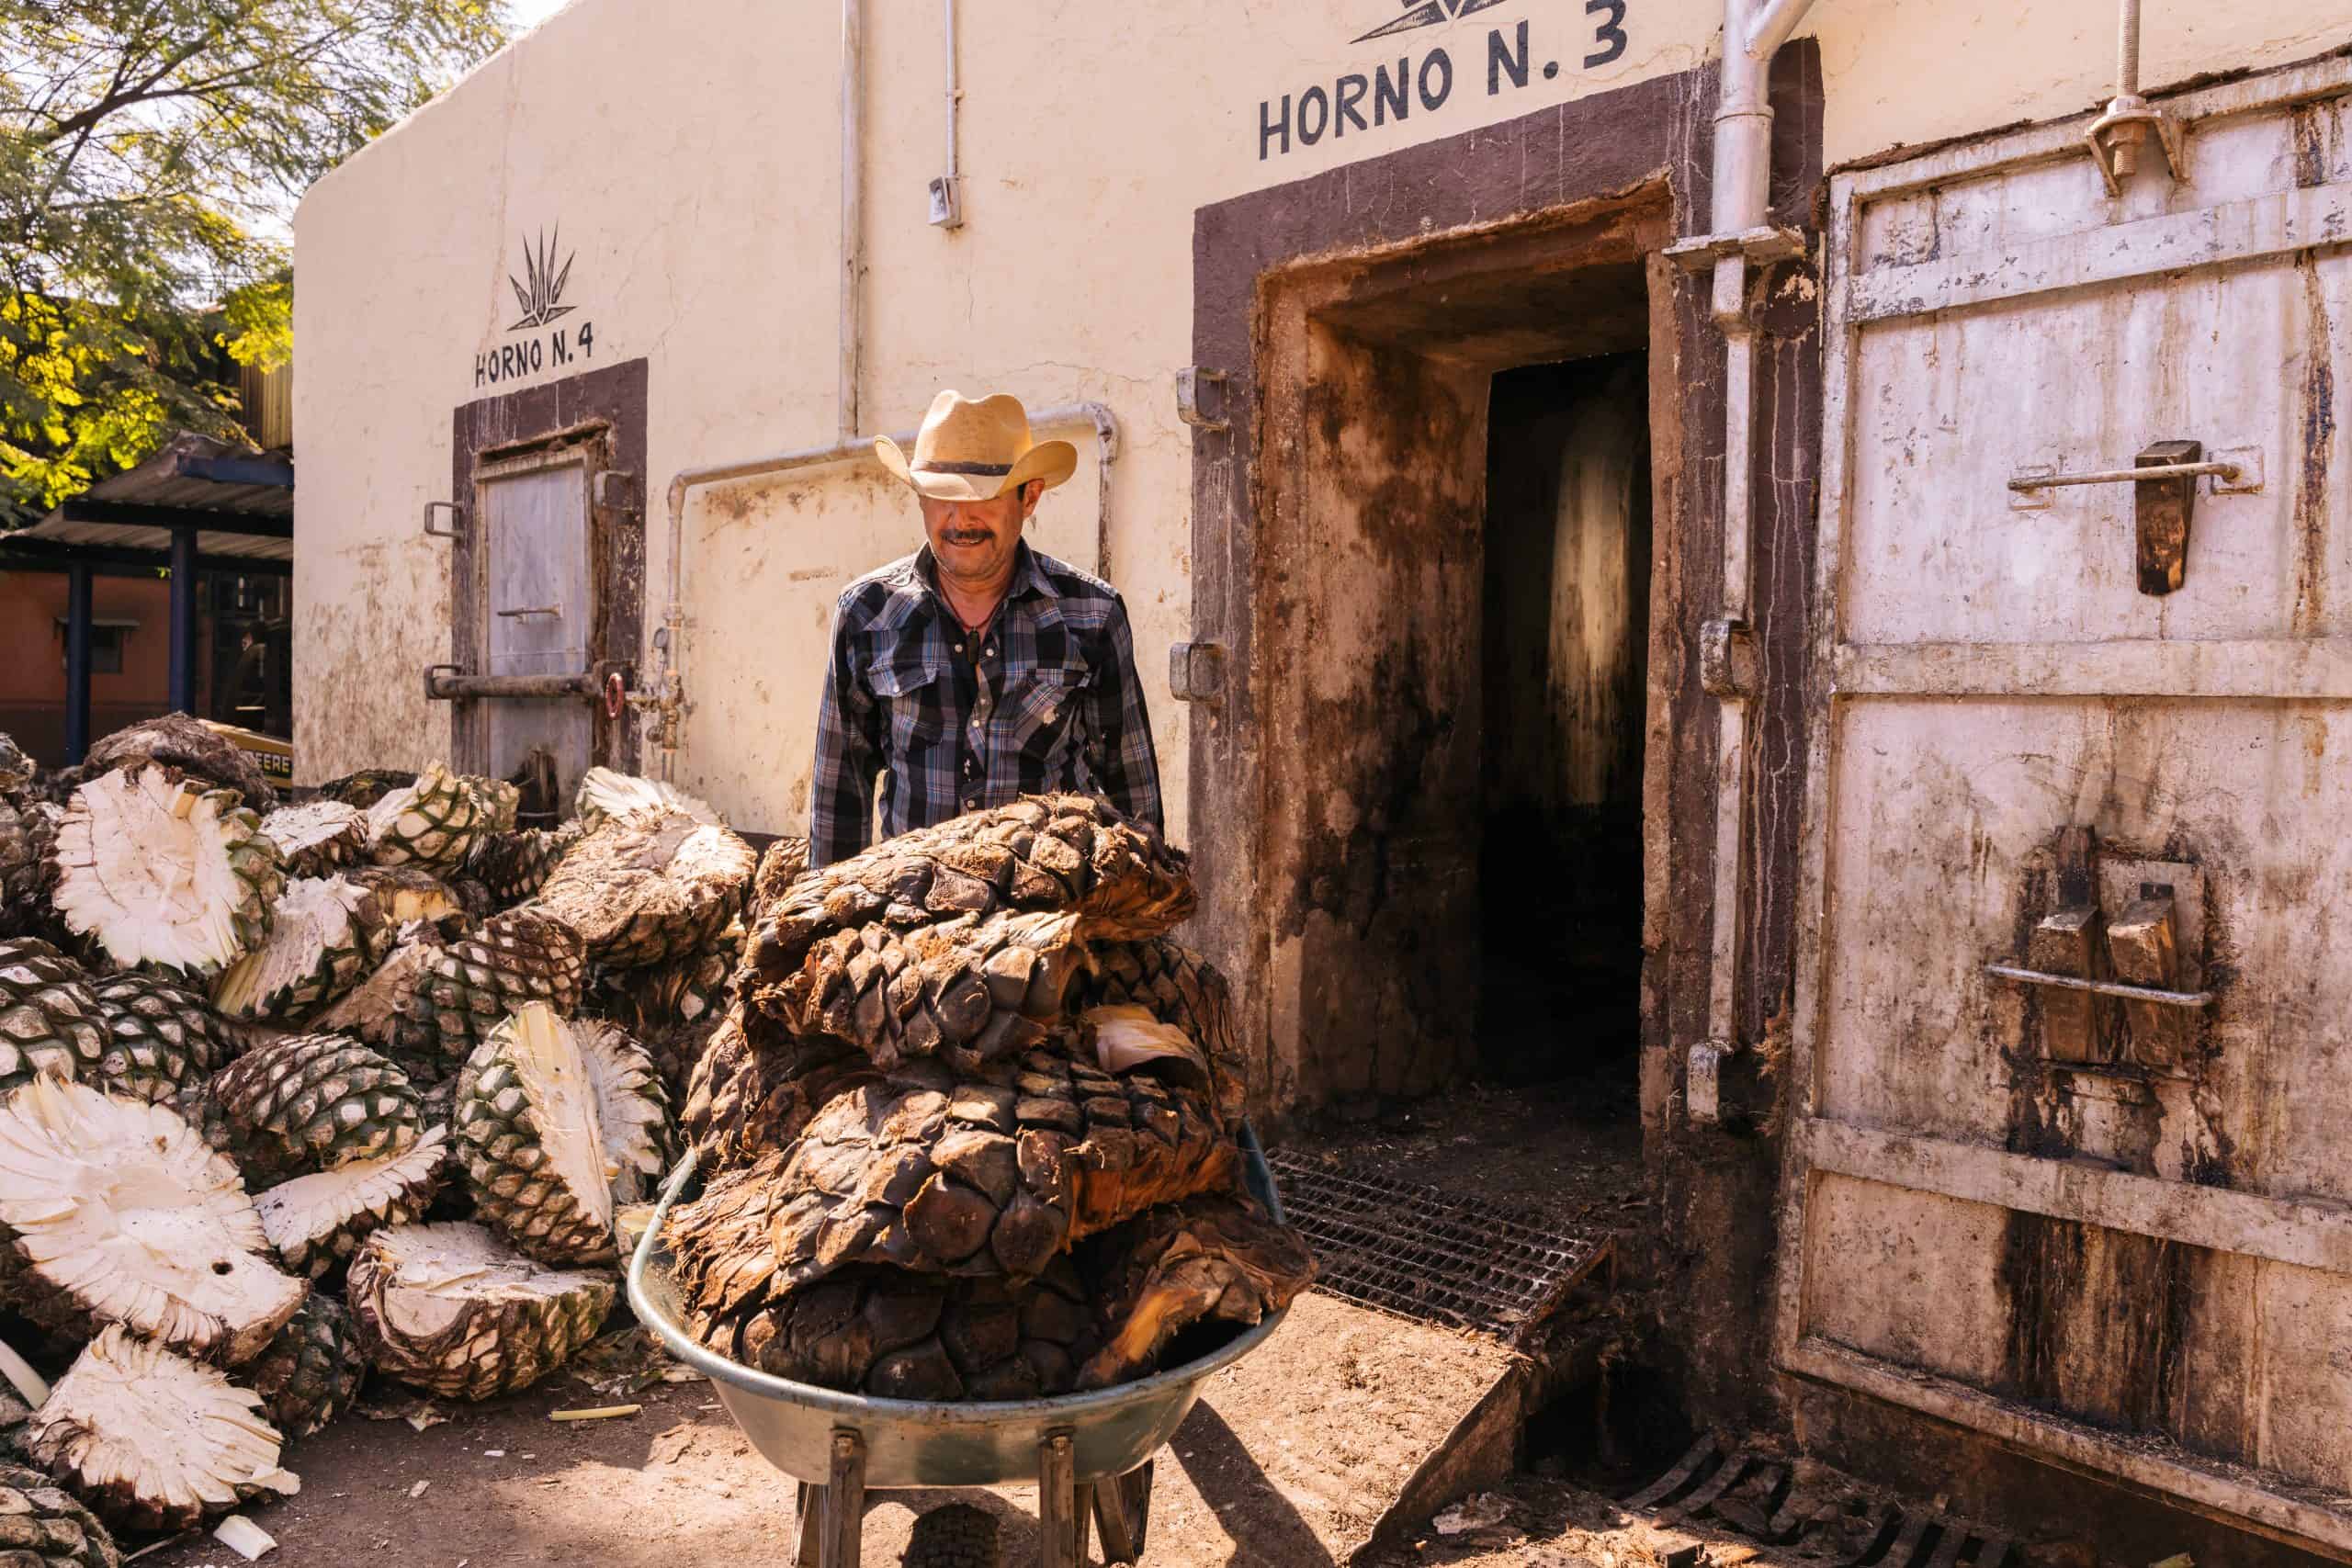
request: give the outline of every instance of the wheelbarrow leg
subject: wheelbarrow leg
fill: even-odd
[[[1140,1562],[1146,1542],[1153,1472],[1153,1461],[1148,1461],[1122,1476],[1095,1483],[1093,1509],[1101,1538],[1104,1563],[1133,1565]]]
[[[793,1568],[820,1568],[821,1512],[824,1506],[825,1488],[803,1482],[797,1483],[797,1547]]]
[[[1081,1558],[1073,1443],[1069,1432],[1053,1432],[1041,1443],[1039,1463],[1040,1568],[1080,1568]]]
[[[829,1481],[824,1487],[819,1568],[860,1568],[865,1496],[865,1458],[861,1438],[854,1430],[837,1429],[832,1435]]]

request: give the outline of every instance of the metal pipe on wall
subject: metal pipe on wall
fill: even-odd
[[[858,430],[862,351],[863,193],[862,154],[864,95],[862,0],[842,0],[841,113],[841,205],[838,413],[837,430],[845,442]]]
[[[666,607],[663,625],[655,637],[659,666],[652,703],[660,711],[660,778],[672,781],[684,701],[684,662],[683,655],[684,571],[684,512],[688,494],[697,488],[840,463],[874,461],[874,435],[850,437],[828,444],[680,470],[670,482],[666,495],[668,555]],[[1033,432],[1084,428],[1092,432],[1097,450],[1097,516],[1098,566],[1107,570],[1114,467],[1118,457],[1119,427],[1111,409],[1097,400],[1051,405],[1029,416]],[[899,432],[890,437],[903,448],[913,446],[914,432]]]
[[[1711,232],[1674,247],[1681,260],[1711,268],[1710,315],[1726,340],[1720,606],[1709,631],[1724,650],[1723,665],[1707,687],[1718,701],[1714,883],[1706,1039],[1689,1050],[1685,1105],[1693,1121],[1711,1122],[1719,1116],[1718,1071],[1723,1058],[1737,1049],[1737,1010],[1751,712],[1756,697],[1748,640],[1752,575],[1756,332],[1746,299],[1751,265],[1802,252],[1797,237],[1769,223],[1772,112],[1767,93],[1772,60],[1811,8],[1813,0],[1725,0],[1718,104],[1713,124]]]
[[[951,183],[959,177],[959,138],[960,92],[957,51],[957,0],[944,0],[945,99],[945,176]]]

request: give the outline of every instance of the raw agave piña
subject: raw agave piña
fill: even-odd
[[[490,817],[480,797],[466,782],[437,762],[428,766],[411,785],[390,792],[369,807],[369,856],[376,863],[391,866],[416,865],[440,873],[461,867],[480,836],[490,829]]]
[[[316,799],[301,805],[281,807],[261,819],[261,829],[277,847],[289,877],[321,877],[356,863],[364,857],[368,836],[368,815],[356,807],[329,799]]]
[[[51,945],[34,937],[0,942],[0,1095],[40,1073],[70,1079],[86,1076],[96,1069],[105,1054],[104,1013],[81,969]]]
[[[109,1532],[82,1504],[47,1474],[13,1463],[0,1463],[0,1562],[14,1568],[119,1568],[121,1557]]]
[[[215,1017],[203,992],[171,980],[131,971],[93,979],[90,985],[108,1039],[91,1079],[111,1091],[162,1104],[215,1072],[246,1047],[234,1028]]]
[[[110,1324],[85,1348],[28,1425],[25,1448],[35,1462],[77,1492],[100,1517],[123,1529],[181,1531],[261,1495],[295,1494],[300,1481],[279,1466],[283,1438],[262,1416],[262,1398],[212,1369]]]
[[[388,947],[390,936],[376,900],[363,886],[340,877],[306,877],[289,881],[276,903],[268,939],[228,968],[214,984],[213,1004],[226,1018],[291,1020],[336,998],[359,984]]]
[[[610,967],[637,968],[684,957],[707,945],[736,916],[756,864],[756,855],[745,841],[725,828],[674,812],[641,815],[604,824],[566,852],[542,883],[532,907],[558,919],[581,933],[589,959]]]
[[[705,802],[660,781],[625,773],[605,767],[593,767],[584,772],[575,791],[574,808],[577,820],[592,829],[608,819],[681,812],[702,823],[717,825],[722,821],[716,810]]]
[[[170,1110],[43,1076],[0,1103],[0,1227],[12,1234],[17,1266],[10,1284],[28,1314],[55,1329],[85,1329],[93,1320],[119,1322],[170,1347],[232,1364],[254,1356],[300,1305],[306,1288],[277,1268],[260,1218],[234,1167]]]
[[[208,980],[261,942],[284,879],[276,846],[260,832],[258,816],[239,805],[235,791],[193,788],[169,769],[152,764],[100,775],[76,789],[56,833],[53,903],[71,931],[94,938],[116,964]]]
[[[458,1081],[453,1115],[458,1152],[479,1216],[526,1254],[551,1262],[595,1262],[613,1257],[614,1181],[623,1168],[658,1175],[660,1155],[648,1143],[667,1118],[658,1078],[641,1050],[609,1027],[586,1023],[576,1030],[543,1004],[533,1003],[505,1021],[469,1057]]]
[[[523,1389],[552,1371],[595,1334],[614,1303],[616,1284],[608,1271],[547,1268],[516,1253],[477,1224],[450,1223],[391,1227],[375,1233],[353,1261],[345,1295],[360,1346],[372,1367],[403,1382],[447,1397],[479,1400]]]
[[[413,1222],[423,1216],[445,1179],[448,1148],[446,1127],[434,1124],[407,1150],[301,1176],[269,1188],[254,1199],[267,1238],[286,1269],[316,1280],[349,1258],[364,1239],[379,1227]]]

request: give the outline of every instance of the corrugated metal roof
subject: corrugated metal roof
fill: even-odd
[[[7,538],[56,540],[62,543],[96,545],[116,548],[168,553],[174,530],[164,527],[114,523],[69,521],[53,513],[42,522],[7,535]],[[288,538],[198,529],[197,548],[199,555],[245,558],[285,561],[293,559],[293,540]]]
[[[198,527],[198,554],[286,561],[293,559],[293,539],[239,525],[256,523],[290,532],[294,510],[291,464],[273,454],[184,432],[139,466],[97,482],[32,525],[6,536],[167,553],[174,529],[147,522],[98,521],[69,515],[78,501],[219,513],[220,528]],[[253,476],[283,482],[248,482]]]

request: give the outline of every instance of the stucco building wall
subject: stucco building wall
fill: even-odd
[[[451,409],[482,396],[639,356],[649,360],[647,637],[659,624],[671,563],[657,498],[680,467],[831,441],[840,431],[835,392],[840,147],[838,15],[827,7],[579,0],[314,187],[298,215],[297,366],[303,477],[296,629],[298,752],[307,777],[447,753],[449,710],[423,697],[422,668],[449,659],[447,547],[420,533],[424,503],[448,497]],[[1170,377],[1190,358],[1193,211],[1204,204],[1704,62],[1720,13],[1702,0],[1641,0],[1499,5],[1385,38],[1351,42],[1399,15],[1385,0],[1167,9],[973,0],[961,12],[963,230],[927,224],[924,186],[944,164],[940,19],[932,8],[867,7],[865,321],[859,431],[906,428],[939,385],[1012,389],[1035,405],[1099,400],[1120,422],[1105,565],[1131,604],[1177,830],[1184,830],[1187,713],[1167,696],[1163,649],[1191,626],[1191,440],[1175,415]],[[750,826],[782,830],[802,818],[815,682],[831,597],[846,577],[911,546],[911,515],[865,468],[842,466],[697,493],[685,533],[691,703],[677,778]],[[1989,19],[1928,5],[1826,3],[1818,10],[1827,162],[2082,107],[2103,96],[2113,48],[2107,6],[2038,5]],[[2343,34],[2352,6],[2268,0],[2228,11],[2157,7],[2148,16],[2144,76],[2151,84],[2312,54]],[[571,266],[563,299],[573,361],[505,374],[500,356],[550,334],[512,331],[526,246],[544,234]],[[1091,443],[1078,480],[1049,499],[1044,534],[1085,558],[1094,530]],[[1403,60],[1416,78],[1401,121],[1381,112],[1377,70]],[[1352,74],[1374,79],[1356,100],[1367,128],[1322,109]],[[1528,28],[1526,86],[1511,74],[1521,23]]]

